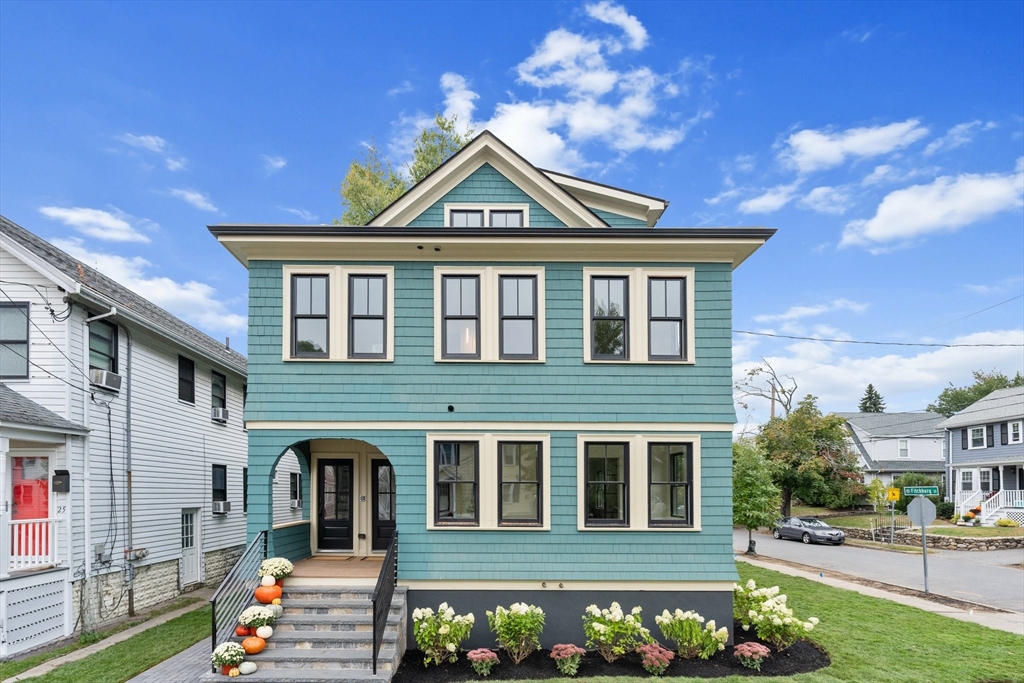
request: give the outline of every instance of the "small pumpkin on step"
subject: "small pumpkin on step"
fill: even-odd
[[[256,672],[258,666],[253,662],[243,662],[237,667],[242,675],[248,675]]]

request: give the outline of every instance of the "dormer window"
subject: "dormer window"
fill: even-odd
[[[529,206],[524,204],[471,205],[464,204],[445,204],[445,215],[446,227],[461,228],[481,228],[485,227],[502,228],[520,228],[529,226]]]

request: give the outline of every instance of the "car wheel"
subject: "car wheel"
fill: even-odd
[[[812,540],[810,534],[806,532],[802,535],[801,539],[804,544],[810,544]]]
[[[773,529],[772,534],[775,539],[781,539],[782,537],[781,532],[780,530],[776,528],[777,529]]]

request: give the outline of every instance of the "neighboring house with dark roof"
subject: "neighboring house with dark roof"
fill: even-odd
[[[956,502],[958,515],[972,511],[981,516],[983,526],[993,525],[996,520],[1006,517],[1024,525],[1024,387],[1013,387],[992,392],[939,424],[946,432],[948,448],[949,497]]]
[[[852,450],[858,455],[866,486],[877,477],[888,487],[896,477],[908,473],[918,473],[940,477],[944,475],[943,431],[936,426],[944,419],[941,414],[928,412],[878,413],[840,412],[836,414],[846,420],[847,440]]]
[[[244,484],[247,442],[242,416],[247,367],[246,358],[16,224],[0,216],[0,433],[0,573],[5,599],[0,599],[0,656],[8,656],[70,634],[76,626],[87,628],[164,600],[187,587],[221,580],[245,541]]]

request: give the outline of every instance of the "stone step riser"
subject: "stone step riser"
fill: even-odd
[[[286,607],[283,616],[322,615],[326,614],[337,615],[373,616],[371,608],[355,607],[333,606],[327,605],[292,607]],[[395,607],[393,604],[389,613],[392,617],[400,615],[402,611],[401,607]]]
[[[323,671],[332,671],[372,670],[372,664],[368,657],[363,661],[350,661],[338,662],[332,661],[316,662],[281,660],[277,661],[269,660],[265,662],[255,660],[259,669],[270,670],[292,670],[297,669]],[[378,660],[377,671],[391,671],[395,668],[392,660],[383,657]],[[329,680],[337,680],[335,677]]]

